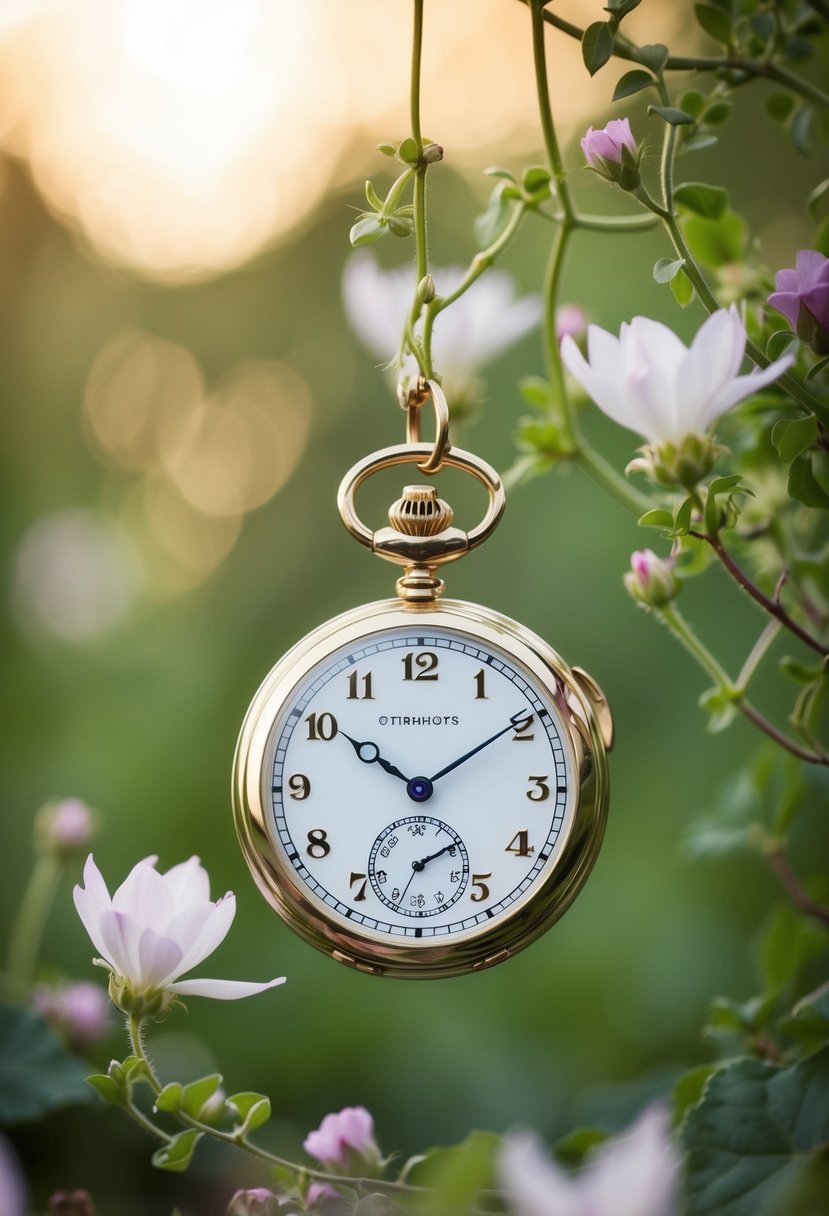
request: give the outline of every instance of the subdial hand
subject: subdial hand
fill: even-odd
[[[398,768],[380,756],[379,748],[373,741],[358,741],[340,730],[340,732],[352,745],[361,761],[368,764],[377,763],[383,770],[407,783],[408,779]]]
[[[412,873],[397,903],[402,904],[405,896],[416,874],[421,873],[429,862],[449,851],[457,848],[456,842],[452,841],[451,843],[427,857],[412,862]]]
[[[488,746],[504,734],[511,730],[525,729],[533,719],[534,713],[523,710],[511,716],[508,725],[443,768],[429,779],[431,784],[459,766],[467,760]]]

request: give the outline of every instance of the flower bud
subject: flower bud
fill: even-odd
[[[443,159],[444,151],[442,147],[436,143],[432,142],[424,145],[422,155],[423,161],[427,164],[439,162]]]
[[[436,288],[434,280],[431,274],[427,274],[420,280],[417,290],[418,299],[425,304],[429,303],[435,298]]]
[[[35,838],[39,849],[45,853],[52,853],[62,860],[80,852],[85,851],[95,832],[95,816],[86,803],[76,798],[66,798],[45,805],[38,812],[35,819]]]
[[[711,472],[718,456],[726,450],[709,435],[697,434],[688,434],[680,443],[669,441],[641,446],[638,457],[627,465],[625,472],[642,472],[655,484],[670,487],[681,486],[689,490],[694,489],[699,482]]]
[[[647,607],[662,607],[674,599],[681,589],[681,585],[673,573],[671,560],[663,560],[649,549],[642,551],[635,551],[631,556],[631,570],[624,575],[624,585],[633,599]]]
[[[83,981],[77,983],[51,984],[39,984],[33,992],[33,1004],[38,1013],[61,1033],[72,1050],[81,1052],[105,1037],[110,1028],[109,1002],[102,987],[91,982]]]
[[[152,1017],[158,1020],[167,1016],[176,1000],[175,993],[169,990],[156,990],[152,989],[136,990],[128,978],[112,971],[109,978],[109,994],[112,1001],[122,1012],[139,1017]]]
[[[597,130],[590,127],[580,143],[589,167],[605,179],[619,185],[624,191],[635,191],[641,184],[639,166],[641,151],[633,135],[628,118],[609,121],[605,128]]]
[[[555,314],[555,326],[556,338],[559,344],[568,336],[578,341],[585,336],[587,329],[587,315],[582,307],[573,303],[568,303],[557,308]]]
[[[49,1216],[95,1216],[95,1208],[91,1197],[86,1190],[76,1190],[71,1192],[56,1192],[48,1199],[48,1208]]]
[[[250,1189],[238,1190],[232,1197],[227,1210],[227,1216],[275,1216],[279,1211],[279,1202],[274,1194],[266,1188],[260,1187]]]
[[[326,1116],[318,1129],[306,1136],[303,1146],[310,1155],[316,1157],[327,1169],[355,1175],[376,1173],[381,1163],[380,1153],[373,1136],[374,1128],[372,1115],[364,1107],[352,1107]]]

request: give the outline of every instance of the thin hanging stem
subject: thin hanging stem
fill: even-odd
[[[53,903],[60,876],[60,866],[53,854],[43,854],[38,857],[22,899],[10,938],[7,967],[7,982],[11,995],[16,999],[24,999],[28,993],[34,976],[44,929]]]

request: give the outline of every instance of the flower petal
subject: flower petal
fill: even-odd
[[[210,997],[214,999],[229,1000],[241,999],[264,991],[284,983],[286,977],[282,977],[263,983],[253,983],[238,981],[203,979],[180,981],[167,985],[169,989],[181,995],[193,995]]]
[[[793,364],[794,358],[790,355],[784,355],[766,368],[734,379],[721,390],[708,404],[701,417],[702,426],[707,426],[732,407],[755,393],[772,382]]]
[[[169,978],[179,973],[181,969],[182,951],[176,942],[155,932],[147,927],[141,934],[138,943],[138,955],[142,987],[158,989],[166,987]]]
[[[589,1210],[583,1200],[578,1180],[570,1178],[548,1157],[537,1137],[531,1132],[512,1132],[505,1135],[498,1160],[498,1172],[501,1184],[507,1195],[511,1216],[586,1216]]]
[[[603,359],[601,369],[597,370],[586,360],[572,338],[566,335],[561,344],[561,354],[564,365],[603,412],[615,422],[640,434],[645,434],[640,428],[641,422],[638,412],[627,399],[622,389],[621,362],[618,339],[596,326],[591,325],[588,329],[588,344],[592,360],[598,344],[609,353],[616,350],[616,364],[612,366],[610,358]]]
[[[601,1147],[584,1173],[585,1193],[585,1210],[600,1213],[611,1212],[616,1216],[673,1216],[679,1208],[680,1159],[670,1140],[668,1112],[662,1106],[653,1106],[645,1110],[628,1133],[614,1138]]]
[[[100,927],[101,908],[95,903],[89,890],[76,885],[73,892],[74,903],[79,916],[95,948],[105,961],[115,968],[116,964],[104,942]]]
[[[208,913],[197,934],[188,946],[179,971],[180,974],[186,973],[213,952],[224,939],[228,932],[234,918],[236,909],[235,897],[232,893],[228,893],[214,904],[208,905]]]
[[[780,313],[787,319],[792,330],[796,333],[800,306],[800,298],[796,290],[785,290],[772,293],[768,298],[768,305]]]
[[[186,861],[174,866],[163,874],[163,879],[173,899],[176,911],[180,912],[193,905],[210,903],[210,895],[209,876],[197,856],[192,856]]]
[[[93,855],[89,854],[84,867],[83,876],[84,885],[94,906],[100,909],[111,905],[111,898],[103,876],[94,862]]]
[[[796,256],[796,270],[798,290],[801,294],[819,280],[821,273],[827,262],[827,257],[815,250],[800,250]]]
[[[148,861],[142,861],[135,866],[113,896],[112,906],[117,911],[125,913],[143,927],[150,927],[163,935],[176,910],[172,895],[163,876]]]
[[[129,980],[138,991],[143,990],[144,986],[140,958],[140,940],[143,929],[141,925],[126,913],[111,908],[101,913],[99,922],[101,935],[109,956],[118,973]]]
[[[683,430],[674,438],[681,440],[685,434],[704,432],[706,425],[702,420],[711,401],[718,397],[737,375],[744,356],[746,337],[745,327],[736,309],[719,310],[708,317],[695,336],[684,362],[677,383],[678,412]]]

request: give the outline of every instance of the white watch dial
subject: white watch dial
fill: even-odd
[[[330,920],[374,940],[435,946],[440,939],[462,940],[515,913],[550,875],[566,843],[575,810],[572,747],[554,697],[504,649],[447,627],[420,628],[415,618],[411,624],[373,633],[333,651],[302,678],[275,719],[266,750],[262,791],[267,827],[275,851],[307,897]]]

